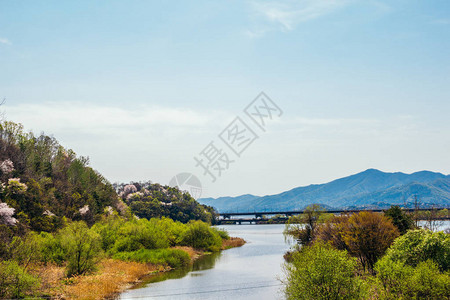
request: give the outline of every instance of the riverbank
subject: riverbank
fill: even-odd
[[[108,258],[104,258],[98,264],[97,270],[94,273],[90,274],[66,278],[64,272],[64,267],[53,265],[33,265],[30,271],[42,279],[42,285],[40,289],[40,294],[48,296],[54,299],[109,299],[139,283],[141,279],[150,275],[162,272],[170,271],[173,269],[167,266],[145,263],[125,261]],[[208,252],[184,246],[174,247],[185,252],[189,255],[192,263]],[[221,249],[224,250],[244,245],[245,241],[240,238],[232,237],[227,240],[223,240]]]

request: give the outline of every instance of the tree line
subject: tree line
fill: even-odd
[[[288,299],[450,299],[450,237],[448,233],[433,231],[416,227],[412,216],[406,213],[398,206],[394,206],[383,213],[361,212],[350,215],[341,215],[337,216],[326,214],[321,207],[315,205],[307,208],[303,215],[292,217],[285,230],[285,235],[298,241],[296,249],[285,254],[286,264],[285,292]]]

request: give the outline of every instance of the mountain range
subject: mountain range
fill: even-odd
[[[406,174],[401,172],[389,173],[374,169],[369,169],[363,172],[322,184],[316,184],[295,188],[279,194],[263,196],[262,197],[248,194],[235,197],[205,198],[200,198],[198,202],[214,207],[220,212],[274,211],[287,210],[300,210],[311,204],[319,204],[328,209],[384,208],[396,205],[414,207],[416,202],[422,207],[450,207],[450,175],[427,171],[422,171],[410,174]]]

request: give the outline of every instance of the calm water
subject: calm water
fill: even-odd
[[[283,254],[290,248],[285,242],[283,235],[284,225],[225,225],[219,227],[226,229],[230,235],[244,238],[247,242],[244,246],[227,250],[220,253],[206,256],[196,261],[190,269],[178,270],[150,277],[146,282],[137,287],[122,294],[120,299],[252,299],[256,300],[265,299],[283,299],[281,283],[278,279],[282,277]]]
[[[248,242],[244,246],[224,251],[212,255],[208,255],[196,261],[192,267],[156,275],[150,277],[140,285],[122,294],[119,299],[252,299],[256,300],[265,299],[283,299],[280,282],[277,278],[282,278],[283,254],[289,249],[289,245],[285,242],[283,234],[284,224],[278,225],[228,225],[220,226],[228,231],[230,235],[244,238]],[[438,231],[450,227],[450,221],[440,222]],[[426,225],[423,221],[419,225]]]

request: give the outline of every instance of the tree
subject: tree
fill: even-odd
[[[415,228],[414,223],[414,221],[411,216],[406,213],[398,206],[391,206],[388,210],[384,212],[385,216],[389,217],[394,225],[397,227],[401,235],[405,234],[408,230]]]
[[[399,234],[398,229],[394,226],[389,218],[377,213],[363,211],[352,215],[348,220],[348,225],[344,227],[343,237],[344,241],[348,248],[350,254],[358,258],[364,270],[368,270],[372,272],[375,263],[385,252]]]
[[[355,275],[357,266],[356,259],[348,256],[347,252],[334,249],[331,246],[318,243],[310,247],[303,247],[300,251],[293,254],[292,262],[285,264],[286,281],[284,282],[285,286],[285,293],[288,299],[359,299],[363,297],[364,290],[362,281]]]
[[[338,216],[334,216],[328,220],[321,226],[318,228],[317,233],[315,237],[315,241],[320,241],[327,242],[335,248],[339,250],[350,250],[344,239],[344,235],[348,228],[348,222],[351,215],[340,215]]]
[[[97,233],[87,227],[86,222],[81,221],[71,223],[59,231],[59,237],[61,240],[61,244],[66,254],[66,260],[68,261],[67,268],[67,275],[69,276],[81,274],[85,273],[94,269],[96,263],[100,253],[101,247],[101,238]]]
[[[303,214],[298,217],[291,217],[288,223],[284,232],[285,235],[289,235],[295,238],[300,245],[308,245],[312,242],[314,238],[316,233],[316,229],[321,222],[323,222],[323,215],[325,211],[321,206],[316,204],[309,206],[305,209]]]

